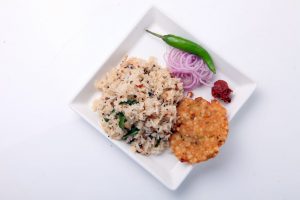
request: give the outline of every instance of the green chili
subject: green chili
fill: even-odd
[[[214,73],[216,73],[216,69],[212,59],[208,52],[202,47],[198,44],[196,43],[181,37],[170,34],[165,35],[161,35],[148,30],[145,31],[155,36],[160,38],[164,41],[171,46],[189,53],[194,54],[202,58],[205,62],[210,70]]]

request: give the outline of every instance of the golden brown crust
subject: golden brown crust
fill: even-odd
[[[211,103],[200,97],[199,97],[194,100],[186,98],[179,103],[177,110],[178,119],[176,125],[175,131],[170,140],[171,148],[176,157],[183,162],[194,163],[200,162],[216,156],[219,151],[219,147],[225,142],[228,132],[228,123],[226,110],[217,100],[213,100]]]

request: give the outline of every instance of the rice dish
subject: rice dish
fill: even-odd
[[[125,57],[119,65],[106,74],[104,78],[95,82],[95,87],[102,92],[102,96],[93,102],[93,110],[98,113],[100,118],[100,124],[109,137],[119,140],[123,140],[129,144],[133,151],[146,155],[160,153],[169,146],[169,139],[173,125],[176,123],[176,118],[177,114],[176,107],[178,103],[183,97],[183,86],[180,79],[172,77],[169,71],[160,67],[154,58],[149,58],[147,61],[139,58],[129,58]]]

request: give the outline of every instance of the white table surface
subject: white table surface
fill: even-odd
[[[79,1],[15,1],[5,0],[0,2],[0,200],[7,200],[114,199],[276,199],[300,199],[300,69],[300,1],[293,0],[211,1],[125,1],[102,1],[97,0]],[[230,136],[218,157],[200,165],[192,172],[178,190],[174,192],[170,191],[125,155],[77,115],[69,109],[68,104],[71,99],[139,18],[152,3],[208,45],[221,56],[253,78],[258,84],[257,90],[230,124]]]

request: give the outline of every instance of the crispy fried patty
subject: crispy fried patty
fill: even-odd
[[[199,97],[194,100],[186,98],[179,103],[177,110],[178,119],[175,127],[175,131],[170,139],[171,149],[178,159],[183,162],[196,163],[215,157],[219,153],[219,148],[226,140],[228,132],[228,122],[226,110],[217,100],[213,100],[211,103],[200,97]]]

